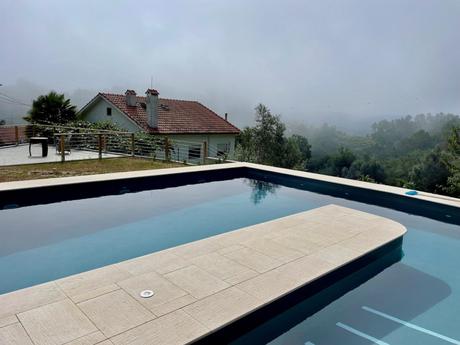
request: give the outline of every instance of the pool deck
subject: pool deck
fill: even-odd
[[[195,341],[294,291],[404,235],[406,229],[400,224],[389,219],[336,205],[330,205],[218,235],[105,267],[32,287],[0,295],[0,344],[49,345],[111,345],[182,344]],[[141,298],[138,293],[147,289],[155,291],[152,298]]]
[[[449,206],[460,208],[460,199],[426,192],[420,192],[416,195],[406,195],[409,189],[387,185],[367,182],[308,172],[275,167],[253,163],[241,162],[233,162],[224,164],[215,164],[163,169],[135,171],[114,173],[43,179],[7,182],[0,183],[0,192],[5,191],[12,191],[25,189],[76,184],[137,178],[179,174],[184,173],[209,172],[215,170],[234,169],[243,168],[256,169],[263,172],[281,174],[294,177],[304,178],[313,181],[317,181],[335,184],[339,186],[352,187],[367,190],[387,193],[410,199],[416,199]]]

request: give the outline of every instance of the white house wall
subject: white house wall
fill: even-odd
[[[91,108],[86,110],[83,116],[84,120],[91,122],[99,122],[108,121],[116,124],[125,130],[131,132],[138,132],[142,130],[121,112],[111,104],[100,98]],[[106,110],[109,106],[112,110],[112,116],[106,116]]]

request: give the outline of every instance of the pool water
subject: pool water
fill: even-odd
[[[317,313],[272,339],[273,344],[408,344],[460,344],[460,231],[459,226],[376,206],[246,178],[235,179],[169,188],[17,208],[0,211],[0,294],[128,259],[239,228],[333,203],[381,215],[402,223],[409,230],[405,237],[403,247],[404,255],[403,259],[329,305]],[[257,339],[252,339],[251,343],[257,343]]]

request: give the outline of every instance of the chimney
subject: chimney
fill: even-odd
[[[228,115],[229,114],[225,113],[225,121],[227,121]]]
[[[129,89],[125,92],[126,100],[126,104],[129,106],[136,106],[137,100],[136,92],[133,90],[129,90]]]
[[[159,98],[158,100],[159,93],[157,90],[153,89],[147,89],[146,94],[146,108],[148,125],[152,128],[157,128],[158,126],[158,114]]]

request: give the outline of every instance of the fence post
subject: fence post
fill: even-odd
[[[16,146],[20,145],[19,144],[19,133],[18,126],[15,126],[15,136]]]
[[[168,161],[170,161],[170,143],[168,137],[166,137],[164,141],[165,156],[165,160]]]
[[[134,133],[131,133],[131,156],[134,157],[135,155],[135,137]]]
[[[65,137],[62,133],[60,136],[60,143],[61,162],[64,162],[65,160]]]
[[[207,141],[203,141],[203,151],[202,149],[203,153],[202,164],[206,164],[206,159],[208,156],[208,145]]]
[[[103,159],[102,158],[102,153],[103,141],[102,134],[99,133],[98,136],[98,152],[99,160]]]

